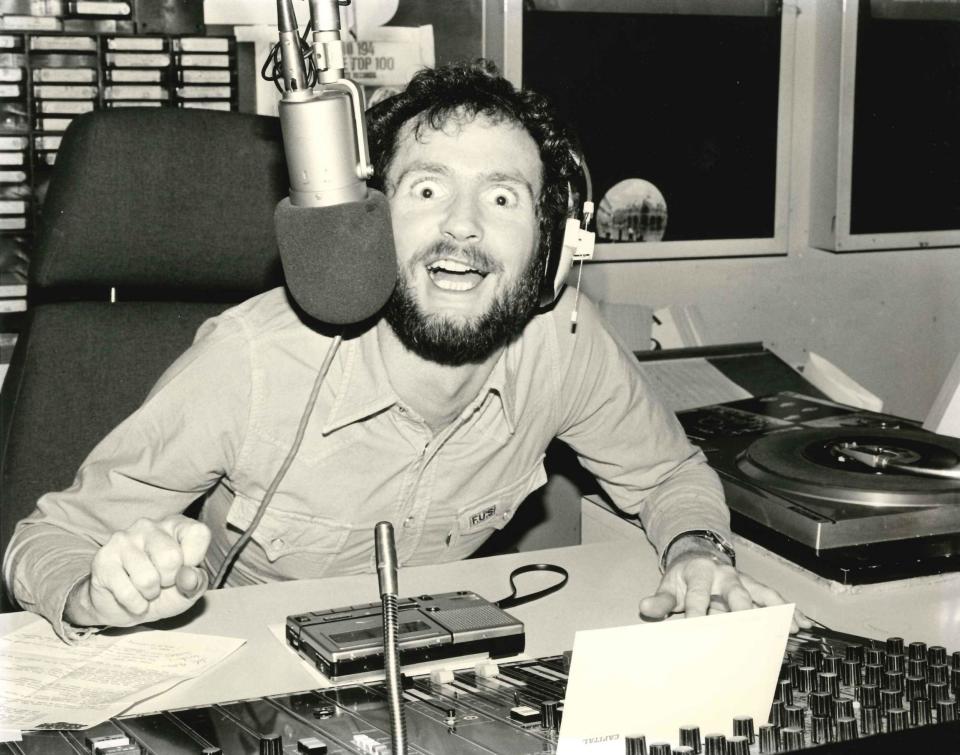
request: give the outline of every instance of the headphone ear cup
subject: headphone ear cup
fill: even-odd
[[[580,221],[578,217],[569,217],[566,221],[561,247],[559,251],[559,259],[553,281],[553,300],[559,297],[566,279],[572,267],[580,233]]]
[[[580,238],[583,203],[592,199],[592,184],[588,168],[582,154],[574,153],[573,158],[579,168],[568,187],[568,210],[563,235],[559,245],[555,242],[548,254],[541,288],[540,307],[548,307],[556,301],[562,290],[566,279],[573,265],[575,252]]]

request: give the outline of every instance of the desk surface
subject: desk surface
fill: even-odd
[[[493,601],[508,595],[510,570],[528,563],[547,562],[562,565],[571,573],[568,584],[559,592],[510,611],[527,625],[527,655],[544,656],[572,649],[575,631],[636,623],[638,599],[654,591],[659,579],[656,557],[639,528],[610,527],[601,537],[593,524],[585,529],[597,543],[406,569],[400,571],[400,591],[407,596],[469,588]],[[157,625],[200,633],[242,637],[247,643],[210,672],[130,709],[139,713],[312,689],[317,686],[304,664],[269,631],[269,624],[282,624],[288,614],[378,600],[376,575],[362,575],[210,591],[190,614]],[[742,570],[774,587],[816,619],[838,630],[881,638],[894,635],[945,646],[950,650],[960,649],[960,575],[846,589],[803,571],[753,544],[739,542],[738,556]],[[520,591],[525,594],[555,581],[556,574],[530,574],[521,576]],[[0,614],[0,635],[33,620],[29,613]]]

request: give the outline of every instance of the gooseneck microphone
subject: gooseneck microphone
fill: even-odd
[[[393,755],[406,755],[406,736],[402,684],[400,678],[400,669],[398,637],[398,565],[392,524],[383,520],[375,526],[375,553],[382,607],[386,685],[390,712],[392,751]]]
[[[327,324],[342,325],[363,321],[377,313],[388,300],[396,282],[397,266],[388,205],[383,193],[367,188],[366,181],[372,174],[366,135],[363,91],[345,75],[338,0],[310,0],[312,43],[310,53],[317,75],[315,84],[307,77],[292,0],[278,0],[279,47],[284,92],[278,106],[290,185],[290,196],[279,203],[274,216],[276,236],[285,277],[291,295],[306,314]]]

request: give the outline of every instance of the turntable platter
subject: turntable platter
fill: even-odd
[[[960,481],[923,476],[899,469],[876,469],[842,453],[843,448],[881,449],[901,467],[952,472],[960,469],[960,440],[907,429],[835,427],[786,430],[765,435],[749,445],[737,461],[738,467],[748,478],[759,485],[820,500],[871,507],[925,507],[947,504],[960,505]]]

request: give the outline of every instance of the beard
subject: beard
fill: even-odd
[[[542,264],[539,253],[532,254],[530,262],[513,284],[498,294],[486,312],[468,319],[423,312],[411,284],[413,270],[445,257],[466,258],[471,265],[488,272],[502,272],[502,266],[477,246],[461,248],[449,242],[439,241],[417,254],[398,273],[397,284],[384,309],[384,317],[403,345],[422,358],[447,366],[455,366],[483,362],[498,349],[516,338],[532,318],[539,301],[539,286]]]

